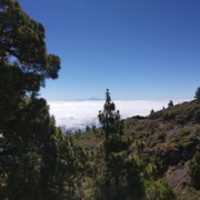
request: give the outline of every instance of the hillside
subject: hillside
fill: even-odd
[[[191,179],[191,167],[192,158],[194,161],[194,156],[200,150],[200,102],[195,100],[190,102],[186,102],[174,106],[170,106],[167,108],[157,112],[152,112],[149,116],[145,118],[137,116],[135,117],[129,118],[123,121],[124,127],[124,132],[123,139],[125,143],[129,144],[128,151],[129,156],[134,156],[142,166],[144,171],[148,171],[152,181],[151,185],[156,184],[156,180],[164,180],[172,190],[176,196],[177,199],[194,200],[200,199],[200,192],[194,187],[196,187]],[[100,147],[103,141],[102,130],[98,129],[90,129],[85,134],[77,135],[75,137],[78,143],[89,151],[94,152]]]

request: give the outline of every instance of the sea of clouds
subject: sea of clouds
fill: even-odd
[[[103,109],[104,100],[86,100],[84,101],[52,101],[48,102],[50,107],[50,113],[55,117],[57,125],[63,127],[67,130],[84,129],[87,125],[91,126],[94,125],[98,126],[98,118],[97,120],[98,111]],[[152,109],[156,110],[160,110],[163,106],[166,107],[169,101],[154,101],[134,100],[115,100],[116,108],[120,110],[121,117],[124,118],[133,117],[131,116],[140,115],[145,116],[149,114]],[[177,100],[176,103],[178,102]]]

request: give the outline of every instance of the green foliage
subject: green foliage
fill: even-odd
[[[104,111],[99,113],[99,119],[102,126],[103,132],[104,130],[105,140],[103,145],[105,152],[105,156],[104,160],[105,164],[104,166],[102,175],[97,179],[96,190],[96,199],[108,200],[112,200],[130,199],[135,198],[140,199],[144,193],[143,188],[142,180],[140,174],[140,170],[136,163],[134,159],[130,159],[128,155],[127,148],[128,150],[128,144],[122,141],[123,129],[122,123],[120,120],[120,116],[119,111],[115,111],[115,104],[111,100],[109,89],[106,92],[106,101],[104,105]]]
[[[174,199],[178,198],[180,193],[180,199],[198,199],[200,196],[198,191],[192,186],[190,194],[185,193],[189,184],[189,178],[187,168],[185,164],[194,154],[197,150],[200,143],[199,138],[199,125],[193,116],[200,109],[197,100],[176,105],[163,111],[155,112],[155,117],[140,118],[134,117],[123,120],[122,134],[113,131],[106,140],[105,131],[102,127],[96,135],[91,131],[85,135],[81,135],[79,143],[92,148],[93,152],[97,151],[91,161],[91,165],[95,168],[93,172],[94,176],[90,176],[90,180],[86,191],[90,191],[86,199],[145,199],[144,194],[149,194],[148,198],[154,199]],[[125,164],[131,160],[134,176],[129,176],[136,185],[131,187],[133,193],[128,189],[129,185],[125,175],[128,170],[130,175],[131,173]],[[185,116],[183,125],[175,121],[178,116]],[[169,112],[173,113],[171,121],[163,118]],[[173,188],[169,188],[168,182]],[[106,151],[109,153],[106,158]],[[116,135],[122,135],[117,138]],[[92,149],[88,148],[89,152]],[[100,135],[102,131],[104,134]]]
[[[61,136],[61,131],[55,127],[55,122],[54,118],[50,116],[48,106],[45,99],[38,98],[38,92],[44,84],[46,78],[57,78],[60,67],[60,58],[47,52],[45,41],[45,31],[43,26],[29,17],[21,8],[17,1],[9,0],[0,0],[0,7],[0,97],[0,127],[1,141],[0,145],[1,153],[0,165],[1,179],[1,199],[18,199],[22,200],[49,199],[62,199],[61,196],[65,194],[70,194],[69,200],[73,195],[69,192],[61,192],[64,185],[75,181],[73,176],[78,177],[77,172],[82,170],[82,158],[84,158],[82,151],[74,146]],[[67,147],[63,149],[64,142]],[[79,159],[78,164],[75,156]],[[65,175],[70,172],[70,176]]]
[[[120,114],[118,110],[116,112],[115,109],[115,104],[112,102],[109,90],[107,88],[106,93],[106,101],[104,105],[104,109],[103,112],[99,111],[99,113],[98,117],[105,135],[106,140],[107,139],[111,138],[116,138],[116,139],[120,137],[122,133],[122,124],[120,120]]]
[[[140,175],[141,170],[134,159],[132,159],[128,158],[126,152],[122,152],[118,153],[112,154],[110,161],[106,167],[105,171],[102,176],[101,176],[97,179],[96,192],[96,199],[106,199],[104,200],[111,199],[117,200],[126,199],[142,199],[144,194],[144,189],[142,179]]]
[[[146,194],[146,199],[149,200],[173,200],[171,199],[175,200],[176,199],[174,194],[165,181],[161,180],[156,180],[158,181],[147,181],[145,182]]]
[[[170,100],[168,104],[168,108],[170,108],[174,106],[174,104],[172,100]]]
[[[150,117],[154,117],[153,116],[155,112],[153,109],[150,111]]]
[[[185,102],[181,104],[173,105],[175,106],[169,105],[167,109],[156,112],[155,112],[151,115],[150,116],[151,119],[158,119],[168,121],[170,121],[172,124],[173,122],[181,125],[184,125],[190,122],[200,122],[199,111],[200,113],[200,106],[199,101],[194,101],[196,100],[189,102]]]
[[[198,87],[195,93],[195,97],[194,98],[198,100],[200,100],[200,87]]]
[[[200,188],[200,154],[198,151],[194,156],[193,158],[189,164],[190,174],[192,183],[195,188],[199,190]]]

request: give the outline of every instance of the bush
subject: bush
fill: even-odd
[[[194,156],[192,160],[190,161],[189,166],[190,173],[192,185],[197,189],[200,189],[200,152],[197,152]]]
[[[155,181],[147,181],[145,185],[146,191],[146,199],[149,200],[174,200],[176,199],[174,194],[173,192],[166,182],[162,180],[159,180]]]

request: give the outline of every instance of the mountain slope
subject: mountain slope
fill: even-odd
[[[157,112],[153,112],[147,117],[143,117],[137,116],[123,120],[124,128],[123,141],[130,145],[128,151],[129,156],[133,156],[143,167],[144,174],[147,173],[151,180],[150,185],[152,185],[160,180],[164,180],[175,194],[174,198],[186,200],[196,200],[200,199],[200,192],[197,187],[193,182],[191,167],[192,160],[194,160],[200,149],[200,102],[196,100],[190,102],[186,102],[173,106],[172,104],[167,108]],[[103,137],[101,133],[101,129],[90,129],[85,134],[77,135],[75,137],[76,142],[87,149],[90,152],[94,152],[99,149],[103,141]],[[195,172],[200,170],[197,162],[198,167]]]

